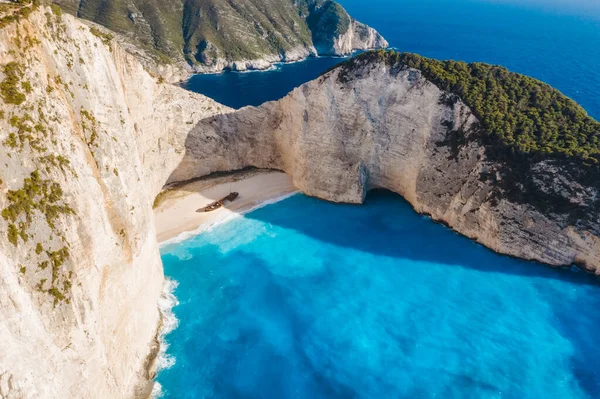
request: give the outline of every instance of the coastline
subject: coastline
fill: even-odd
[[[172,310],[179,303],[173,292],[177,288],[178,282],[167,277],[164,282],[162,292],[158,302],[158,307],[160,315],[160,321],[156,335],[152,363],[148,365],[148,370],[152,383],[150,392],[144,399],[154,399],[162,397],[162,385],[155,379],[160,371],[172,367],[175,363],[175,358],[166,353],[169,345],[165,337],[178,327],[179,321]]]
[[[163,190],[155,200],[154,211],[155,222],[159,247],[184,240],[209,229],[234,217],[271,203],[279,201],[297,193],[298,189],[294,186],[290,177],[283,172],[257,169],[209,176],[203,178],[170,186]],[[196,210],[224,197],[234,191],[239,193],[239,197],[221,208],[207,213],[197,213]]]
[[[218,69],[196,69],[188,73],[185,78],[178,79],[178,84],[183,84],[193,76],[196,75],[221,75],[225,73],[238,73],[242,74],[246,73],[267,72],[276,70],[283,66],[305,62],[312,59],[328,58],[335,59],[345,60],[363,52],[374,49],[361,50],[363,49],[354,49],[351,53],[338,55],[332,54],[315,55],[310,54],[302,58],[286,60],[269,61],[264,59],[248,61],[247,68],[235,69],[228,66]]]

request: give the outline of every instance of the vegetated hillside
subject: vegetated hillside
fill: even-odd
[[[149,0],[53,0],[69,13],[93,21],[130,38],[141,47],[154,53],[159,61],[165,62],[186,60],[190,64],[213,64],[219,59],[231,61],[260,59],[269,55],[280,55],[301,48],[307,54],[314,51],[313,40],[316,44],[332,40],[332,35],[342,34],[349,30],[351,18],[339,4],[329,0],[175,0],[171,1]]]
[[[552,87],[536,79],[509,71],[503,67],[480,63],[470,63],[451,61],[440,61],[423,57],[416,54],[387,51],[374,51],[362,54],[350,60],[341,67],[345,70],[340,74],[342,80],[354,66],[363,62],[384,62],[393,67],[408,67],[420,70],[427,79],[443,90],[457,95],[473,110],[487,133],[514,152],[525,154],[560,155],[591,164],[597,164],[600,159],[600,123],[591,118],[581,106]]]
[[[247,59],[257,59],[269,54],[278,54],[296,47],[306,47],[311,45],[311,34],[297,6],[289,0],[260,0],[256,1],[240,0],[223,1],[219,0],[197,0],[186,2],[182,26],[185,43],[184,52],[189,61],[206,62],[214,58],[223,58],[232,60]]]
[[[150,0],[135,0],[131,1],[119,0],[58,0],[53,2],[62,7],[65,11],[81,18],[93,21],[128,37],[145,50],[154,52],[161,62],[171,62],[170,57],[177,57],[179,51],[183,46],[184,41],[181,32],[181,24],[183,13],[183,0],[170,1]]]

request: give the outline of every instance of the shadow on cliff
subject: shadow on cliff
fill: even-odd
[[[260,209],[245,216],[247,218],[294,230],[318,240],[339,246],[388,257],[448,265],[448,267],[467,267],[481,272],[510,274],[532,278],[553,279],[579,284],[590,285],[600,288],[600,279],[576,269],[557,269],[535,262],[525,261],[498,254],[440,224],[433,222],[430,218],[416,213],[410,205],[400,195],[387,191],[377,190],[370,192],[364,205],[337,204],[301,195],[295,196],[289,199],[287,210],[293,209],[297,216],[291,217],[285,212],[274,212],[270,209]]]

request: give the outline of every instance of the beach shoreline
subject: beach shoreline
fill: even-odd
[[[154,215],[158,242],[161,247],[190,238],[230,219],[271,203],[284,199],[298,192],[290,177],[283,172],[268,170],[258,170],[254,169],[211,176],[173,185],[164,189],[157,197],[154,206]],[[205,206],[226,196],[232,192],[238,192],[240,196],[233,201],[227,203],[222,208],[209,212],[196,213],[196,210]]]

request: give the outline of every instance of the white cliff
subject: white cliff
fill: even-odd
[[[152,201],[183,154],[182,149],[187,133],[196,122],[225,108],[208,99],[159,82],[106,35],[55,9],[42,8],[0,30],[1,111],[0,116],[0,323],[0,398],[116,398],[146,396],[151,388],[149,371],[156,348],[155,338],[161,319],[156,305],[164,282],[153,222]]]
[[[323,54],[345,55],[350,54],[356,50],[363,50],[387,48],[390,44],[376,30],[358,21],[351,19],[350,26],[346,32],[334,38],[331,47],[327,49],[323,49]]]

